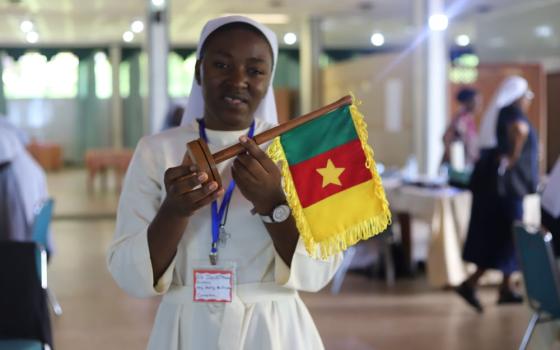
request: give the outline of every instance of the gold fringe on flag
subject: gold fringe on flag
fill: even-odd
[[[377,215],[361,222],[357,222],[342,232],[333,233],[327,240],[316,241],[306,218],[295,187],[284,151],[280,141],[280,137],[276,137],[267,149],[268,156],[276,163],[280,163],[281,172],[283,177],[283,189],[299,232],[308,253],[315,258],[326,259],[347,249],[361,240],[365,240],[385,230],[391,221],[391,216],[388,203],[382,185],[381,180],[376,168],[373,151],[367,142],[367,126],[361,113],[357,108],[354,96],[352,96],[353,103],[350,107],[351,115],[366,158],[366,166],[371,172],[376,196],[381,203],[381,212]]]

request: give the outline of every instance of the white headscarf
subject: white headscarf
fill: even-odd
[[[20,140],[24,145],[26,145],[30,143],[30,139],[27,133],[23,130],[13,124],[4,116],[0,115],[0,127],[7,128],[14,131]]]
[[[227,24],[239,22],[248,24],[254,27],[262,33],[266,38],[272,49],[273,55],[273,64],[270,82],[267,92],[254,114],[254,118],[259,118],[271,124],[277,124],[278,120],[276,106],[272,84],[272,79],[274,75],[277,62],[278,50],[278,45],[277,38],[274,32],[265,26],[249,18],[241,16],[227,16],[214,19],[206,23],[201,33],[196,53],[197,60],[200,59],[201,50],[208,36],[217,29]],[[193,79],[191,92],[187,102],[181,125],[186,125],[203,116],[204,110],[204,102],[200,85]]]
[[[479,149],[494,148],[497,144],[496,129],[498,116],[501,109],[510,105],[528,92],[528,82],[523,78],[519,76],[508,76],[502,83],[500,87],[494,96],[485,113],[482,121],[479,138]]]
[[[22,144],[18,138],[17,134],[11,129],[0,124],[0,164],[12,161],[19,153],[23,151]]]

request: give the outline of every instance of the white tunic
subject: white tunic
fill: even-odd
[[[219,259],[236,265],[236,285],[232,303],[200,303],[192,301],[193,269],[208,263],[211,240],[210,206],[205,207],[192,216],[178,247],[177,254],[167,270],[154,287],[147,238],[147,228],[165,197],[164,171],[181,163],[188,141],[199,138],[197,125],[188,125],[144,138],[139,142],[126,176],[118,210],[115,236],[108,253],[108,267],[119,286],[133,296],[148,297],[163,294],[148,347],[150,349],[198,349],[303,350],[324,349],[312,318],[296,291],[318,291],[330,281],[341,261],[342,255],[337,255],[326,261],[315,260],[308,255],[301,239],[298,243],[290,269],[283,261],[276,251],[263,223],[257,215],[251,215],[252,204],[244,198],[237,187],[233,194],[225,227],[231,236],[225,247],[219,248]],[[214,152],[236,142],[242,132],[208,131],[210,150]],[[218,166],[225,188],[231,179],[231,168],[232,159]],[[270,127],[257,119],[255,135]]]

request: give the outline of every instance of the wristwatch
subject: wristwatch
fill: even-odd
[[[290,207],[286,204],[282,204],[278,205],[273,209],[271,214],[267,215],[265,215],[259,214],[261,218],[264,223],[279,223],[283,222],[289,218],[291,213],[291,211]]]

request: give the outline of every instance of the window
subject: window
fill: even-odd
[[[195,66],[196,62],[196,54],[194,53],[187,58],[183,60],[181,56],[173,52],[169,53],[168,68],[169,73],[168,77],[169,95],[173,98],[185,97],[190,94],[190,90],[194,79]]]
[[[74,54],[67,52],[61,52],[56,55],[48,62],[46,56],[36,52],[23,54],[16,62],[11,56],[6,56],[2,57],[3,69],[2,81],[3,80],[6,98],[11,99],[34,98],[74,98],[77,93],[78,69],[78,59]]]
[[[104,99],[111,98],[112,94],[112,69],[111,65],[107,56],[104,52],[97,52],[94,56],[94,60],[95,64],[94,66],[96,85],[96,97],[100,99]]]

